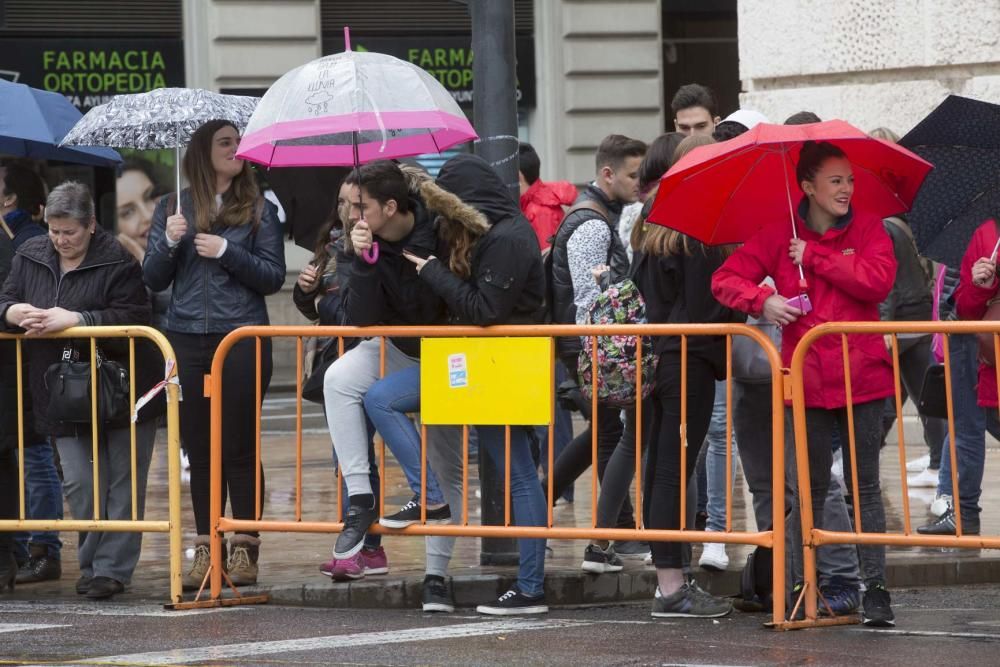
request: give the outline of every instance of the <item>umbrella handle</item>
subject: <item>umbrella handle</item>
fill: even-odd
[[[378,261],[379,255],[379,245],[377,241],[374,241],[370,249],[362,250],[362,257],[367,264],[374,264]]]

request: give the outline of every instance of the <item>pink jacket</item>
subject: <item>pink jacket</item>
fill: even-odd
[[[977,320],[982,319],[991,300],[997,296],[1000,281],[995,279],[991,286],[981,287],[972,283],[971,270],[977,259],[990,257],[998,239],[997,223],[991,218],[977,228],[963,257],[960,268],[960,281],[955,293],[956,310],[960,319]],[[998,407],[996,368],[980,362],[978,373],[978,405],[985,407]]]

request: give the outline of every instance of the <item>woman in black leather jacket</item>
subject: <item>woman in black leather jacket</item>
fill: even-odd
[[[209,563],[209,475],[210,441],[209,400],[202,396],[202,376],[209,373],[216,348],[227,333],[241,326],[269,324],[264,297],[280,290],[285,277],[283,239],[275,208],[260,195],[249,165],[235,157],[239,137],[236,128],[226,120],[206,122],[193,135],[182,165],[190,187],[180,192],[180,213],[175,195],[164,197],[156,208],[143,265],[145,283],[155,292],[174,286],[164,326],[176,353],[180,381],[187,391],[181,406],[181,434],[191,463],[191,493],[197,532],[194,566],[184,579],[185,589],[198,588],[207,574]],[[256,498],[265,494],[255,484],[255,411],[249,407],[256,399],[256,359],[254,339],[242,340],[229,351],[223,371],[223,508],[228,493],[234,519],[256,518]],[[232,538],[228,564],[229,577],[236,586],[256,584],[260,541],[256,533],[238,533]],[[261,396],[268,388],[272,370],[270,339],[261,339]]]

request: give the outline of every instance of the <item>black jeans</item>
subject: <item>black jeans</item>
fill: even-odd
[[[655,387],[653,395],[653,421],[650,431],[644,489],[648,504],[647,526],[652,529],[680,529],[680,481],[682,473],[690,484],[695,467],[699,449],[707,434],[714,406],[715,386],[715,369],[710,362],[698,356],[688,355],[687,371],[686,444],[695,443],[686,452],[685,469],[681,471],[681,447],[686,445],[680,439],[681,407],[680,354],[667,352],[660,357],[655,377]],[[683,564],[683,545],[677,542],[650,542],[654,565],[658,568],[681,568]]]
[[[222,492],[223,513],[228,495],[234,519],[256,519],[256,409],[256,360],[255,339],[243,339],[231,348],[223,367]],[[210,373],[213,355],[225,334],[182,334],[168,331],[168,337],[177,357],[179,379],[184,390],[184,399],[180,404],[180,429],[191,467],[191,495],[197,535],[210,535],[210,400],[203,396],[203,376]],[[266,393],[272,376],[271,339],[261,339],[261,398]],[[261,469],[260,497],[264,499],[264,477]]]
[[[629,489],[635,474],[636,454],[636,409],[632,407],[624,410],[625,418],[625,426],[618,444],[607,462],[601,484],[597,513],[597,527],[633,527],[620,524],[621,511],[626,502],[630,502]],[[649,427],[652,422],[652,401],[646,398],[642,405],[641,453],[645,455],[649,438]]]
[[[857,463],[859,498],[853,498],[855,505],[860,504],[861,525],[856,527],[857,532],[884,533],[886,529],[885,510],[881,494],[879,465],[881,438],[880,422],[884,405],[884,399],[853,405],[855,444],[854,453]],[[840,432],[844,452],[843,456],[844,480],[848,495],[853,496],[852,471],[848,433],[847,408],[830,409],[806,408],[806,428],[808,444],[809,472],[814,525],[818,528],[825,528],[824,502],[831,475],[833,433]],[[867,585],[885,583],[885,545],[863,545],[858,547],[861,575]],[[794,480],[786,480],[786,492],[790,498],[794,493]],[[792,434],[790,409],[786,409],[786,432]]]
[[[591,404],[585,400],[579,407],[583,415],[589,422],[587,428],[572,440],[556,459],[551,473],[553,480],[553,499],[561,497],[564,491],[578,479],[593,463]],[[597,425],[597,471],[599,480],[603,480],[607,464],[618,445],[624,428],[620,417],[622,408],[599,405],[596,413]],[[631,500],[625,498],[615,527],[634,528],[635,522]],[[572,379],[578,377],[576,357],[566,357],[562,359]],[[547,478],[542,484],[547,495]]]

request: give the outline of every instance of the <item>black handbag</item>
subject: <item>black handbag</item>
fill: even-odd
[[[925,373],[917,406],[919,414],[926,417],[948,419],[945,374],[944,364],[935,364],[928,367]]]
[[[92,422],[91,362],[78,360],[78,356],[71,345],[64,347],[62,360],[49,366],[44,375],[44,382],[49,395],[46,415],[51,421],[69,423],[88,423]],[[130,412],[129,379],[127,370],[120,364],[105,357],[98,347],[97,354],[97,409],[99,422],[104,423],[128,419]]]
[[[302,391],[302,399],[324,405],[324,377],[327,370],[338,357],[338,338],[331,338],[314,359],[312,371],[303,384]]]

